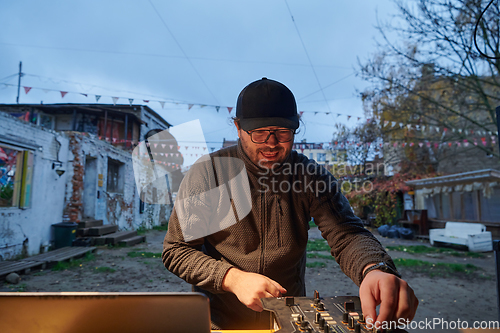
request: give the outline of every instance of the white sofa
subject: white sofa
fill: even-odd
[[[463,245],[467,246],[470,252],[485,252],[493,250],[493,245],[491,232],[486,231],[486,227],[482,224],[475,223],[455,222],[446,222],[445,229],[430,229],[429,234],[430,244],[434,245],[435,242],[439,242]]]

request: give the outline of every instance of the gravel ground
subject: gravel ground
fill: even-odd
[[[50,269],[21,276],[21,282],[16,285],[5,283],[0,286],[0,291],[52,292],[69,291],[124,292],[191,292],[191,286],[169,272],[163,266],[159,254],[162,249],[162,243],[165,231],[150,230],[146,234],[148,242],[125,248],[117,248],[99,247],[92,260],[82,260],[72,267],[56,271]],[[482,258],[465,258],[448,255],[412,254],[399,251],[388,251],[393,258],[417,259],[433,263],[449,263],[472,264],[480,269],[474,274],[429,275],[429,271],[417,272],[413,269],[399,268],[404,277],[415,291],[420,303],[415,320],[418,323],[435,320],[457,321],[466,322],[471,327],[475,321],[498,321],[495,259],[493,252],[485,253]],[[308,268],[306,272],[307,291],[310,297],[315,289],[323,296],[358,295],[358,287],[343,274],[334,260],[324,259],[308,259],[308,263],[317,262],[323,263],[325,267]],[[426,242],[414,240],[386,239],[374,233],[384,246],[409,245],[430,245]],[[310,232],[310,238],[320,238],[319,231],[313,227]],[[438,329],[429,332],[460,332],[460,330]],[[423,332],[428,330],[409,330],[409,332]]]

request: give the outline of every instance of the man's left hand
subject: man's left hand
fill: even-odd
[[[376,270],[368,273],[360,285],[359,294],[363,313],[367,324],[374,325],[378,328],[382,323],[392,321],[397,322],[400,318],[411,321],[414,317],[419,303],[412,288],[403,280],[392,274]],[[377,316],[376,308],[380,304],[379,313]]]

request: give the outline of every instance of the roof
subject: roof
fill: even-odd
[[[487,169],[483,170],[473,171],[468,172],[437,177],[415,180],[407,181],[406,184],[418,187],[423,186],[434,186],[447,185],[461,183],[465,183],[487,181],[496,181],[500,180],[500,171],[492,169]]]
[[[137,105],[117,104],[119,105],[94,103],[89,104],[73,103],[55,103],[53,104],[0,104],[0,107],[11,107],[16,108],[33,107],[45,111],[48,113],[52,112],[56,110],[64,112],[73,112],[74,108],[87,111],[105,111],[119,113],[127,113],[135,115],[139,119],[141,119],[140,114],[142,107],[169,128],[173,125],[169,123],[151,108],[145,105]]]

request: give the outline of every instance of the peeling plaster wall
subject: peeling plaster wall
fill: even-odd
[[[62,144],[59,153],[59,159],[63,164],[64,168],[68,169],[67,154],[69,142],[68,138],[59,133],[39,127],[12,117],[0,112],[0,136],[6,137],[10,142],[26,146],[32,145],[41,147],[33,150],[34,156],[31,197],[31,204],[29,208],[22,209],[15,207],[0,207],[0,261],[26,255],[34,255],[40,253],[41,244],[48,244],[52,239],[51,235],[52,231],[51,225],[63,221],[63,215],[65,186],[68,175],[64,173],[60,178],[51,166],[57,159],[57,151],[54,147],[55,139]]]

